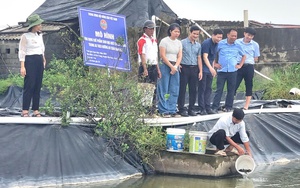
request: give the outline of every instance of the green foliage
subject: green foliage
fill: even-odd
[[[274,81],[269,81],[266,85],[265,83],[264,87],[266,91],[264,95],[264,99],[286,99],[299,100],[300,96],[292,95],[289,94],[290,89],[294,87],[299,88],[300,86],[299,82],[300,78],[300,73],[299,75],[300,69],[300,64],[298,63],[299,64],[294,64],[285,68],[278,68],[276,69],[271,77]]]
[[[184,134],[183,146],[183,150],[187,152],[189,151],[190,142],[190,138],[189,131],[186,131],[185,136]]]
[[[65,123],[68,124],[68,117],[66,112],[70,112],[71,116],[86,116],[88,113],[88,118],[97,123],[96,133],[106,138],[109,147],[113,147],[119,151],[127,152],[133,150],[137,151],[142,157],[144,162],[148,162],[151,156],[157,154],[159,150],[163,149],[165,145],[165,136],[160,127],[151,127],[147,125],[142,121],[145,116],[145,109],[142,104],[142,97],[138,89],[135,77],[131,77],[129,73],[121,72],[104,68],[94,68],[84,66],[81,58],[69,60],[61,60],[53,59],[50,64],[50,69],[45,72],[45,78],[44,82],[54,98],[59,102],[63,112],[62,117]]]
[[[7,90],[9,87],[10,86],[14,85],[16,86],[23,87],[23,78],[19,75],[15,75],[11,74],[7,79],[0,79],[0,94],[4,94]]]
[[[165,94],[164,97],[167,101],[168,100],[170,96],[170,94]]]

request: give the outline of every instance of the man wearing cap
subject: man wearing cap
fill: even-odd
[[[244,110],[248,110],[251,101],[252,95],[253,80],[254,74],[254,65],[257,61],[258,63],[258,58],[260,55],[259,44],[253,40],[254,37],[256,33],[255,29],[250,27],[247,27],[244,32],[244,38],[237,39],[236,41],[241,45],[244,50],[246,54],[246,59],[242,67],[237,71],[236,90],[238,89],[242,80],[244,79],[245,83],[246,91],[246,100],[244,106]]]
[[[144,33],[143,34],[139,39],[137,43],[138,55],[138,60],[140,64],[139,69],[139,81],[145,83],[151,83],[156,85],[157,81],[157,79],[161,77],[161,75],[158,64],[158,48],[157,39],[153,36],[154,32],[154,28],[156,27],[154,22],[150,20],[146,20],[144,23],[143,28]],[[154,91],[153,100],[153,104],[150,111],[150,114],[153,114],[156,108],[156,91]]]
[[[226,152],[231,152],[235,153],[239,155],[242,155],[246,153],[250,155],[251,157],[252,155],[250,149],[249,137],[249,133],[250,132],[246,131],[245,124],[243,120],[244,116],[244,113],[242,109],[237,109],[236,107],[231,115],[224,116],[219,119],[212,129],[208,132],[208,136],[209,140],[212,144],[216,146],[217,150],[216,155],[227,156]],[[244,150],[239,144],[244,144],[244,146],[246,150],[246,152]],[[228,145],[229,143],[229,146],[225,149],[224,145]]]

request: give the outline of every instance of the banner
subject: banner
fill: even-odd
[[[104,67],[111,68],[123,71],[130,71],[131,69],[129,58],[128,42],[127,38],[126,25],[126,20],[125,16],[98,11],[79,7],[78,9],[79,13],[79,23],[82,40],[83,57],[85,65],[89,66]]]

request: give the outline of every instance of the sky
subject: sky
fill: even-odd
[[[0,30],[2,27],[2,29],[8,26],[13,26],[18,24],[18,22],[25,22],[28,16],[36,10],[41,4],[45,2],[45,0],[1,0],[0,13]]]
[[[233,21],[243,21],[244,14],[244,10],[248,10],[248,19],[257,21],[263,23],[286,24],[293,24],[300,25],[300,0],[229,0],[163,0],[180,18],[184,18],[196,20],[210,20]],[[46,0],[1,0],[4,1],[0,8],[0,29],[10,26],[17,25],[18,22],[26,21],[26,18],[40,6]]]
[[[180,18],[184,18],[196,20],[209,20],[232,21],[243,21],[244,17],[244,10],[248,10],[248,19],[256,21],[263,23],[284,24],[293,24],[300,25],[300,0],[163,0]]]

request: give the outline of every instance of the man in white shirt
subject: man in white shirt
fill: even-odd
[[[214,126],[208,133],[209,141],[214,145],[217,147],[217,152],[215,153],[216,155],[227,156],[226,152],[233,152],[239,155],[242,155],[246,153],[250,155],[251,157],[252,155],[250,149],[249,137],[249,133],[250,132],[246,131],[245,124],[243,120],[244,116],[244,113],[242,109],[234,109],[232,115],[229,115],[221,117]],[[244,144],[244,146],[246,150],[246,152],[244,150],[239,144]],[[229,145],[224,151],[224,145],[228,145],[229,143]]]

